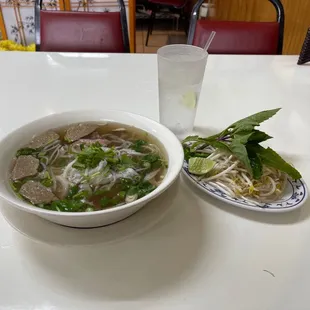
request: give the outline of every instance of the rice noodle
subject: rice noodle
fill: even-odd
[[[116,174],[116,178],[119,179],[117,178],[133,179],[136,177],[139,177],[139,174],[132,168],[127,168],[127,169]]]
[[[88,185],[90,184],[81,184],[80,187],[81,190],[86,191],[91,195],[92,194],[92,190],[90,186]]]
[[[132,202],[136,200],[137,200],[138,196],[139,195],[136,194],[132,195],[127,195],[125,199],[125,202],[128,203]]]
[[[120,150],[121,155],[122,154],[126,154],[134,156],[145,156],[145,153],[143,153],[137,152],[131,149],[124,149]]]
[[[45,171],[47,167],[47,165],[45,164],[46,163],[40,162],[41,167],[42,165],[42,170]]]
[[[57,184],[56,183],[56,179],[52,168],[51,167],[48,171],[51,179],[52,179],[53,184],[52,185],[52,191],[54,192],[56,189]]]
[[[60,184],[60,186],[55,185],[57,186],[56,187],[54,191],[58,198],[62,199],[66,197],[67,196],[70,184],[67,179],[62,176],[56,176],[55,178],[56,180],[55,184],[57,184],[56,182],[59,182]],[[61,191],[57,191],[58,187],[60,190]]]
[[[51,143],[45,146],[42,150],[43,152],[47,152],[54,149],[54,148],[58,146],[59,143],[60,145],[60,140],[56,140]]]
[[[125,141],[124,143],[120,145],[115,147],[117,150],[122,149],[127,149],[133,144],[129,141]]]
[[[143,149],[148,150],[151,152],[156,154],[160,154],[160,149],[154,144],[151,144],[143,146]]]
[[[55,149],[49,158],[49,165],[52,165],[57,159],[60,153],[60,151],[59,151],[61,147],[61,145],[59,145],[59,146],[55,148]]]
[[[158,173],[161,169],[157,169],[157,170],[151,172],[146,175],[144,179],[146,181],[148,181],[154,178]]]
[[[101,138],[105,138],[108,139],[112,142],[123,143],[125,142],[125,140],[115,135],[111,134],[105,134],[101,136],[103,137]]]
[[[76,159],[74,160],[67,165],[64,170],[62,175],[65,179],[66,178],[70,170],[74,164],[77,160]]]
[[[85,212],[96,211],[122,205],[136,200],[152,192],[163,180],[166,170],[166,162],[161,147],[156,145],[156,139],[153,143],[147,132],[135,127],[114,123],[102,129],[102,124],[90,123],[76,123],[63,127],[52,129],[48,139],[57,139],[35,150],[34,155],[39,161],[39,167],[35,175],[31,172],[26,171],[29,176],[30,186],[41,186],[43,191],[34,188],[31,198],[20,193],[22,199],[28,200],[33,204],[45,209],[62,212]],[[16,162],[19,155],[25,153],[18,150],[13,161],[14,166],[12,170],[19,168]],[[19,195],[20,188],[19,183],[15,183],[12,177],[12,186]]]

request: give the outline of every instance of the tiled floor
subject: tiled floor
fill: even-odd
[[[146,37],[147,33],[147,20],[142,24],[137,23],[136,40],[136,53],[156,53],[159,48],[165,45],[173,43],[186,43],[186,36],[184,30],[173,30],[173,25],[171,21],[171,26],[168,22],[163,23],[156,21],[152,35],[150,35],[149,39],[148,46],[145,46]]]

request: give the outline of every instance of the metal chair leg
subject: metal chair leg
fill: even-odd
[[[176,31],[180,30],[179,29],[179,18],[181,17],[176,17]]]
[[[150,34],[152,34],[154,23],[156,15],[156,12],[155,7],[152,11],[149,21],[149,25],[148,28],[146,41],[145,46],[148,46],[148,43]]]
[[[184,21],[184,29],[186,36],[188,36],[189,24],[189,20],[184,10],[184,7],[181,11],[180,19],[183,19]]]
[[[155,21],[156,17],[156,12],[154,7],[154,10],[152,12],[152,17],[151,15],[152,19],[151,28],[150,34],[152,34]]]

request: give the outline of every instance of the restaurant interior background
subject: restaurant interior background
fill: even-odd
[[[181,16],[180,11],[176,11],[166,7],[161,7],[161,9],[156,15],[153,32],[150,36],[146,47],[146,40],[147,32],[152,10],[152,6],[148,0],[125,0],[129,28],[130,44],[130,51],[140,53],[156,53],[157,49],[163,45],[177,43],[186,43],[186,32],[191,10],[196,0],[184,0],[184,17]],[[3,40],[7,39],[25,46],[33,43],[35,33],[34,24],[34,0],[0,0],[0,36]],[[267,0],[206,0],[206,4],[201,14],[207,17],[199,17],[214,20],[257,21],[274,21],[276,17],[276,13],[271,3]],[[284,43],[283,54],[299,54],[307,29],[310,25],[310,1],[306,0],[282,0],[285,12],[285,20]],[[113,11],[118,10],[117,2],[108,0],[44,0],[44,6],[46,10],[100,11]]]

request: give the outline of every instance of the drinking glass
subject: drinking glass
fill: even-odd
[[[203,79],[207,60],[208,54],[204,49],[194,46],[182,44],[168,45],[160,48],[157,53],[158,59],[159,98],[159,106],[160,122],[174,132],[178,137],[182,138],[193,130],[194,122]]]

